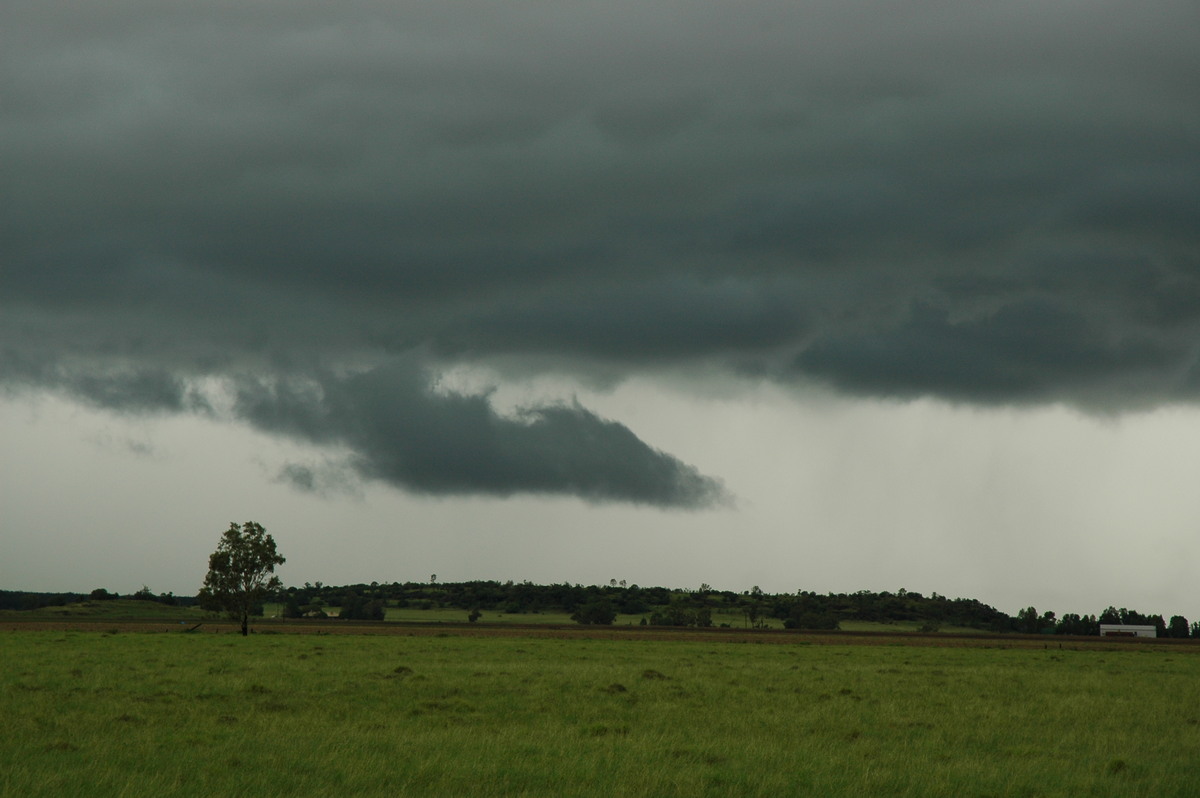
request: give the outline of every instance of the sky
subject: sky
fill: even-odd
[[[1200,473],[1200,93],[1199,8],[1193,2],[755,2],[583,0],[571,3],[118,0],[102,3],[6,1],[0,23],[0,590],[194,592],[228,523],[257,520],[279,543],[284,584],[490,579],[830,592],[905,590],[977,599],[1001,609],[1096,613],[1111,605],[1199,619]]]

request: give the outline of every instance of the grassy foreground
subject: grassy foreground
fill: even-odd
[[[614,796],[1194,796],[1200,794],[1200,656],[1193,652],[1131,645],[1083,650],[738,644],[671,640],[576,640],[434,636],[137,634],[15,631],[0,636],[0,706],[6,725],[0,748],[1,796]]]

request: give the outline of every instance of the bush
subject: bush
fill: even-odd
[[[571,619],[581,624],[611,625],[615,620],[617,613],[615,606],[605,598],[582,605],[571,615]]]
[[[649,621],[650,625],[687,627],[692,626],[706,628],[713,626],[711,610],[707,607],[691,608],[680,602],[674,602],[652,613]]]
[[[798,611],[793,613],[784,620],[784,627],[790,629],[819,630],[837,630],[840,625],[837,617],[830,613],[823,613]]]
[[[351,620],[372,620],[381,621],[385,619],[386,611],[385,602],[379,599],[367,600],[352,591],[344,596],[339,614],[340,618]]]

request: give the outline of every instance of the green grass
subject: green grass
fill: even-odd
[[[417,623],[423,622],[462,623],[468,621],[468,610],[449,608],[424,609],[388,607],[386,611],[386,620]],[[484,610],[477,622],[484,623],[549,624],[571,624],[570,613],[558,612],[518,613],[503,613]]]
[[[841,631],[894,633],[919,632],[925,624],[919,621],[899,621],[890,623],[848,620],[841,622],[839,627]],[[969,627],[946,625],[938,625],[936,631],[945,634],[966,634],[970,635],[995,634],[986,630]]]
[[[166,634],[20,631],[0,636],[0,705],[6,725],[0,748],[0,795],[7,796],[498,796],[1143,796],[1157,798],[1200,795],[1200,657],[1190,649],[1129,645],[1079,650],[721,643],[689,641],[408,636]]]

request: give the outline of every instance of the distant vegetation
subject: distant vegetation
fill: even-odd
[[[528,616],[531,622],[548,615],[585,624],[638,623],[657,626],[690,627],[733,626],[744,628],[838,629],[845,624],[895,624],[931,632],[948,628],[1033,634],[1098,635],[1100,622],[1154,625],[1160,637],[1200,637],[1200,622],[1190,623],[1181,615],[1165,617],[1112,606],[1096,615],[1041,613],[1031,606],[1011,616],[977,600],[923,594],[908,590],[818,594],[810,591],[782,594],[765,593],[756,587],[742,592],[714,589],[706,584],[694,590],[633,586],[614,580],[606,585],[555,584],[539,585],[528,582],[475,581],[443,584],[434,578],[427,582],[378,583],[331,586],[319,582],[279,589],[265,598],[285,618],[318,618],[332,616],[355,620],[380,620],[399,614],[409,620],[424,610],[444,621],[449,611],[460,611],[463,621],[497,616]],[[0,609],[25,610],[122,598],[180,606],[194,606],[197,598],[154,593],[144,585],[140,591],[123,597],[102,588],[86,593],[28,593],[0,590]]]
[[[564,614],[582,624],[611,624],[619,616],[636,616],[646,625],[685,627],[710,627],[721,623],[755,628],[766,627],[770,618],[789,628],[834,629],[848,620],[888,623],[917,621],[931,627],[943,625],[1002,632],[1011,628],[1012,618],[975,600],[923,596],[908,591],[820,595],[805,590],[795,594],[767,594],[756,587],[742,593],[716,590],[705,584],[695,591],[612,583],[603,586],[571,584],[538,585],[528,582],[478,581],[442,584],[432,580],[427,583],[377,583],[333,587],[319,583],[284,589],[271,599],[282,604],[284,617],[319,617],[332,614],[352,618],[382,619],[387,608],[463,610],[465,619],[474,613],[491,612],[509,615]]]
[[[0,610],[19,611],[28,611],[56,607],[62,607],[83,602],[99,602],[123,599],[151,602],[157,604],[183,607],[197,605],[196,596],[176,596],[172,593],[156,594],[144,585],[140,590],[127,595],[111,592],[103,588],[98,588],[87,593],[47,593],[0,590]]]

